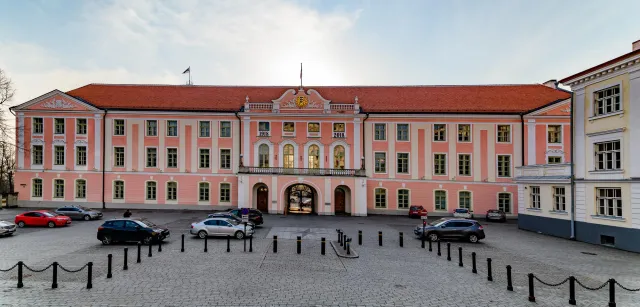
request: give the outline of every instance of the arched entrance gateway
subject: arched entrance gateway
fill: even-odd
[[[338,215],[350,213],[351,203],[351,193],[350,188],[344,185],[341,185],[335,188],[334,195],[334,206],[335,204],[334,211],[337,216]]]
[[[254,187],[254,191],[255,207],[256,208],[262,212],[268,212],[268,190],[269,192],[267,185],[262,183],[263,184],[258,184]]]
[[[308,214],[315,213],[316,210],[317,194],[314,188],[306,184],[294,184],[286,189],[285,194],[287,206],[287,213],[298,214]]]

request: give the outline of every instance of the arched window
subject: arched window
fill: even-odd
[[[308,151],[308,168],[318,168],[320,167],[319,154],[319,147],[316,145],[310,145]]]
[[[294,153],[294,149],[293,145],[288,144],[284,146],[283,151],[283,167],[286,168],[294,168],[294,164],[295,158]]]
[[[344,169],[345,167],[345,150],[343,146],[339,145],[334,148],[334,168],[337,169]]]
[[[259,146],[259,167],[269,167],[269,147],[267,144],[263,144]]]

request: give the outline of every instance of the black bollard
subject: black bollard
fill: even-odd
[[[347,255],[350,255],[350,249],[351,239],[350,237],[347,241],[346,247],[347,253]]]
[[[491,258],[487,258],[487,280],[489,281],[493,281],[492,275],[492,271],[491,264],[492,260]]]
[[[152,257],[152,246],[151,242],[149,242],[148,255],[148,257]]]
[[[382,246],[383,245],[382,240],[383,239],[382,236],[382,231],[380,231],[378,232],[379,238],[379,246]]]
[[[402,247],[403,247],[403,232],[400,232],[399,235],[399,246]]]
[[[459,247],[458,250],[459,254],[458,252],[459,256],[459,266],[462,267],[463,267],[462,251],[462,247]]]
[[[273,238],[273,253],[277,253],[277,236],[274,235]]]
[[[128,248],[124,248],[124,261],[123,270],[128,270]]]
[[[615,279],[609,279],[609,302],[608,306],[611,307],[616,307],[615,296]]]
[[[325,239],[323,236],[321,239],[321,255],[325,255],[325,243],[326,245]]]
[[[158,252],[162,252],[162,241],[159,241],[158,244]]]
[[[423,248],[424,250],[425,246],[425,240],[424,235],[421,235],[421,248]]]
[[[338,230],[338,242],[342,247],[342,230]]]
[[[529,295],[528,299],[530,303],[531,302],[535,302],[534,287],[534,275],[531,273],[529,273],[528,276]]]
[[[437,243],[437,255],[440,256],[441,256],[441,245],[439,240]]]
[[[509,265],[506,266],[507,274],[507,290],[509,291],[513,291],[512,280],[512,271],[511,273],[512,267]]]
[[[208,236],[205,236],[204,245],[204,251],[205,253],[208,252]]]
[[[136,261],[137,263],[141,263],[141,243],[138,242],[137,247],[137,261]]]
[[[572,305],[576,305],[575,292],[575,278],[574,276],[570,276],[569,279],[569,284],[570,292],[569,296],[570,296],[569,300],[569,304]]]
[[[92,287],[92,268],[93,264],[94,263],[90,262],[87,264],[88,268],[88,276],[87,285],[87,289],[91,289]]]
[[[346,241],[347,237],[346,233],[343,233],[343,237],[342,239],[343,245],[346,245]]]
[[[301,254],[301,243],[302,239],[301,236],[297,236],[297,254]]]
[[[447,243],[447,260],[450,261],[451,261],[451,252],[450,243]]]
[[[58,272],[58,264],[57,262],[53,262],[53,276],[52,289],[54,289],[58,288],[57,278]]]
[[[181,236],[181,252],[184,252],[185,251],[184,244],[185,235],[183,233]]]
[[[432,252],[432,241],[430,240],[428,240],[429,248],[429,252]]]
[[[347,249],[347,238],[345,238],[347,237],[343,238],[343,244],[344,242],[343,249],[344,250],[346,251]]]
[[[250,236],[249,239],[249,252],[253,252],[252,243],[252,237],[254,236]]]
[[[360,229],[358,232],[358,241],[359,245],[362,245],[362,232]]]
[[[23,263],[24,262],[20,261],[18,263],[18,281],[17,286],[18,288],[22,288],[23,286]]]
[[[107,278],[112,278],[112,254],[108,254],[108,267]]]
[[[476,253],[474,252],[472,252],[472,273],[477,274],[476,261]]]
[[[227,248],[226,252],[228,252],[229,254],[230,250],[230,236],[227,236]]]

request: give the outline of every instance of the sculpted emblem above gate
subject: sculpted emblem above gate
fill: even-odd
[[[307,106],[309,102],[309,100],[307,96],[302,95],[295,97],[296,106],[299,108],[303,108]]]

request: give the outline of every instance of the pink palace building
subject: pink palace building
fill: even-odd
[[[544,84],[448,86],[327,86],[307,87],[90,84],[67,92],[55,90],[15,107],[18,146],[15,184],[21,207],[49,207],[71,204],[108,208],[222,209],[232,207],[250,207],[274,214],[311,213],[327,215],[407,214],[411,205],[423,205],[431,216],[449,215],[457,208],[469,208],[478,216],[490,209],[501,209],[514,218],[522,201],[515,176],[517,167],[570,163],[570,93],[557,88],[557,82],[552,80]]]

